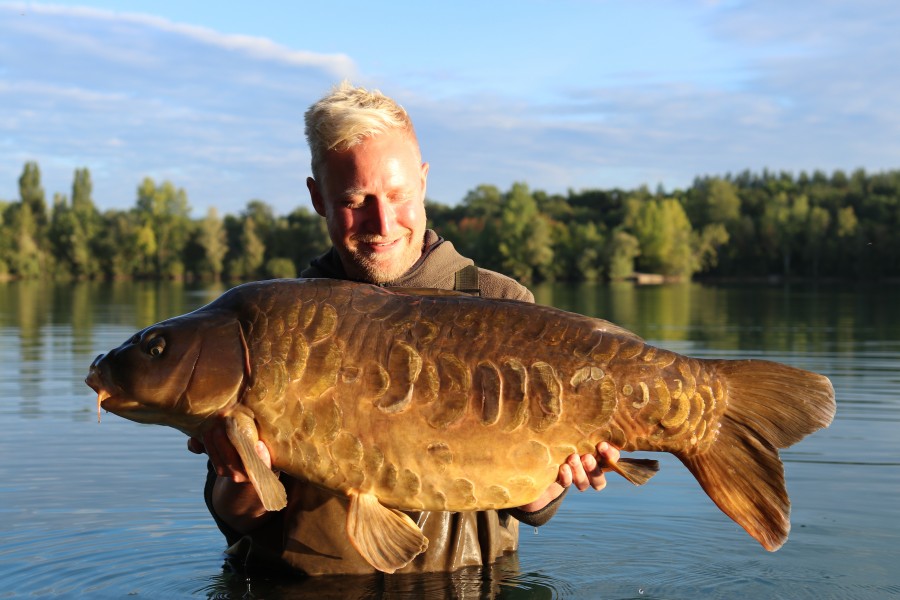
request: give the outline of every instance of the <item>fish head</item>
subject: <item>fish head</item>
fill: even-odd
[[[155,324],[136,333],[118,347],[98,356],[91,365],[85,383],[98,393],[98,421],[101,408],[130,420],[143,423],[170,425],[190,435],[197,434],[202,423],[210,416],[236,402],[249,374],[247,346],[239,322],[233,315],[223,312],[201,310]]]

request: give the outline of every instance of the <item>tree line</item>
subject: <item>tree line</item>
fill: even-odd
[[[849,175],[842,171],[792,174],[767,171],[699,177],[686,190],[570,190],[565,194],[549,194],[518,182],[505,191],[491,185],[480,185],[454,206],[427,201],[428,223],[480,266],[506,273],[527,284],[542,281],[593,281],[627,279],[638,273],[651,273],[674,279],[697,277],[741,278],[770,276],[877,280],[900,276],[900,170],[869,174],[860,168]],[[0,278],[113,279],[214,279],[247,280],[269,277],[293,277],[329,245],[324,220],[304,207],[280,217],[262,200],[251,200],[239,214],[220,216],[214,208],[201,218],[192,218],[186,192],[167,181],[158,183],[146,177],[138,187],[132,209],[99,211],[94,204],[89,169],[75,169],[71,196],[55,192],[51,208],[47,206],[37,163],[27,162],[19,179],[19,200],[0,202]]]
[[[251,280],[266,277],[295,277],[297,271],[329,245],[323,219],[304,208],[298,208],[286,216],[276,216],[271,206],[260,200],[250,200],[240,214],[220,216],[214,207],[204,217],[193,220],[186,192],[167,181],[159,183],[145,177],[137,188],[135,204],[131,209],[99,211],[93,201],[90,171],[85,168],[75,170],[71,196],[55,193],[52,207],[48,209],[37,163],[27,162],[19,179],[20,200],[0,203],[0,277],[74,279],[230,279]]]

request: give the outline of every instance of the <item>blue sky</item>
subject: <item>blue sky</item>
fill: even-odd
[[[404,2],[319,2],[97,1],[49,3],[0,3],[0,200],[18,198],[17,180],[26,160],[38,161],[49,203],[54,192],[70,193],[73,170],[88,166],[94,182],[94,200],[100,208],[132,207],[137,186],[146,175],[184,188],[197,218],[213,205],[223,213],[238,213],[250,199],[263,199],[280,215],[309,204],[304,181],[310,170],[302,120],[306,107],[344,77],[398,98],[415,120],[425,160],[431,162],[428,196],[451,205],[482,182],[506,189],[517,180],[552,193],[584,188],[687,187],[697,175],[743,171],[882,170],[900,168],[900,41],[900,4],[894,0],[820,1],[607,0]]]

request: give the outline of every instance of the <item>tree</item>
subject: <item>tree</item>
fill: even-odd
[[[40,170],[36,162],[28,161],[24,166],[22,174],[18,181],[19,185],[20,201],[17,208],[12,211],[11,218],[13,245],[10,268],[18,276],[24,278],[37,278],[47,271],[48,255],[45,250],[47,237],[48,218],[44,192],[41,182]]]
[[[596,224],[590,221],[585,223],[579,222],[572,222],[568,228],[568,243],[562,252],[570,266],[566,274],[568,280],[573,281],[578,280],[592,282],[600,280],[605,270],[604,259],[604,238]]]
[[[784,192],[778,192],[766,206],[762,218],[764,238],[771,253],[781,257],[782,271],[785,276],[790,276],[795,247],[799,246],[800,235],[805,231],[809,210],[809,202],[805,195],[792,196]]]
[[[35,226],[35,231],[42,236],[48,223],[48,218],[44,190],[41,183],[41,174],[37,162],[29,161],[24,166],[22,174],[18,180],[21,204],[28,207]]]
[[[56,260],[56,273],[57,277],[78,279],[90,277],[94,274],[96,263],[91,251],[88,238],[74,208],[69,205],[68,200],[64,195],[56,193],[54,197],[54,201],[49,232],[49,237],[53,255]]]
[[[256,224],[253,218],[245,215],[241,220],[241,230],[236,255],[229,263],[228,268],[229,275],[233,278],[253,279],[258,276],[265,259],[265,246],[256,231]]]
[[[607,271],[610,279],[614,281],[629,278],[634,274],[635,258],[640,255],[640,244],[638,239],[620,227],[613,232],[606,250]]]
[[[209,207],[206,218],[199,224],[198,242],[202,255],[200,262],[201,273],[209,276],[214,280],[219,280],[224,269],[224,259],[228,249],[224,226],[215,207]]]
[[[500,218],[502,237],[498,247],[504,272],[526,285],[531,283],[536,273],[541,278],[547,278],[554,257],[551,243],[549,222],[538,212],[537,203],[524,183],[516,183],[505,196]]]
[[[87,168],[75,169],[73,180],[71,208],[76,225],[80,247],[74,251],[82,256],[77,261],[80,276],[89,277],[95,277],[100,274],[100,268],[96,243],[101,225],[100,214],[93,202],[92,195],[93,188],[90,173]]]
[[[141,225],[140,242],[143,252],[153,252],[145,256],[149,270],[147,274],[163,278],[180,278],[184,272],[184,266],[181,258],[189,236],[191,225],[189,215],[190,211],[185,191],[166,181],[157,186],[151,178],[146,177],[138,188],[136,212]]]
[[[12,210],[7,212],[10,218],[10,230],[12,241],[9,259],[9,267],[13,274],[20,278],[27,279],[39,278],[42,274],[45,263],[44,256],[38,244],[37,227],[30,205],[21,202],[14,205]]]
[[[299,271],[306,268],[310,261],[324,252],[329,248],[330,242],[325,219],[303,207],[299,207],[286,216],[286,229],[278,229],[286,239],[280,245],[283,249],[278,253],[290,258]]]
[[[639,242],[641,251],[639,262],[640,269],[655,273],[677,277],[688,277],[694,273],[700,265],[694,254],[693,230],[681,204],[673,198],[636,200],[629,203],[626,224]]]
[[[6,214],[9,207],[8,203],[0,201],[0,280],[7,278],[9,274],[10,257],[12,252],[12,244],[13,234],[11,228],[8,226]]]
[[[704,181],[691,197],[695,198],[693,202],[688,201],[687,205],[691,207],[688,211],[691,223],[696,227],[700,228],[713,223],[721,223],[727,227],[739,219],[740,215],[741,201],[734,185],[729,181],[719,178],[711,178]]]
[[[804,246],[804,253],[811,266],[811,275],[818,278],[819,272],[819,266],[822,250],[826,242],[826,235],[829,229],[831,218],[830,213],[825,209],[819,206],[814,206],[810,210],[807,218],[805,232],[806,242]]]
[[[497,187],[492,185],[479,185],[477,188],[468,192],[462,202],[462,214],[455,231],[451,233],[460,252],[474,260],[476,264],[485,268],[496,270],[503,270],[503,259],[499,251],[500,240],[503,235],[500,218],[504,202],[503,195]]]
[[[138,224],[135,212],[128,212],[109,210],[102,215],[100,230],[94,245],[100,259],[100,268],[107,279],[123,279],[146,273],[146,266],[144,261],[148,260],[147,256],[155,255],[155,238],[150,229]]]

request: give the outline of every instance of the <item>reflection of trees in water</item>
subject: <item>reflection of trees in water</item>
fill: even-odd
[[[900,338],[900,321],[893,315],[900,296],[900,286],[791,285],[708,285],[688,283],[642,286],[629,282],[606,284],[543,284],[533,287],[537,302],[612,321],[659,345],[688,354],[695,345],[707,352],[759,358],[775,354],[851,351],[863,340]],[[229,287],[223,284],[196,285],[179,282],[132,281],[56,283],[35,280],[0,283],[0,354],[9,404],[17,401],[19,413],[37,415],[51,406],[70,412],[89,408],[89,394],[82,383],[88,365],[95,355],[119,344],[135,332],[158,321],[190,311],[212,300]]]
[[[89,364],[97,354],[119,344],[136,331],[165,318],[188,312],[206,303],[224,291],[224,286],[216,284],[189,288],[182,283],[134,282],[91,282],[57,283],[41,280],[24,280],[0,283],[0,357],[6,385],[16,388],[2,395],[10,400],[18,398],[18,412],[26,416],[58,411],[89,415],[90,394],[83,382]]]

